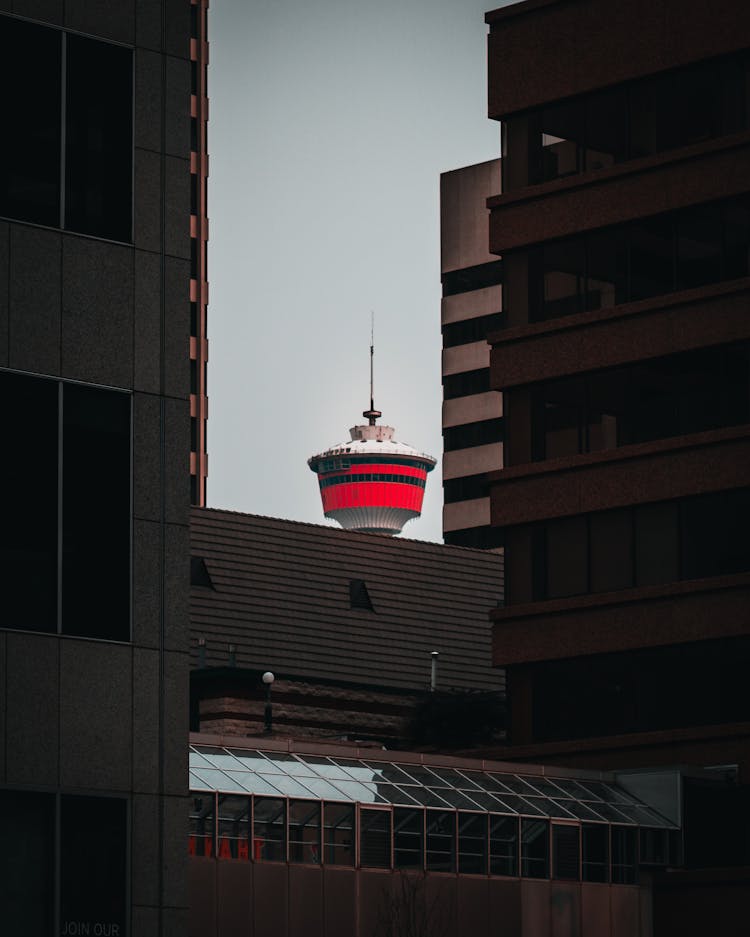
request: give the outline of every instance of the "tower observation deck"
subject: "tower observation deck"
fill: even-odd
[[[350,441],[332,447],[308,459],[309,468],[317,474],[325,517],[335,519],[344,529],[390,535],[399,534],[407,521],[420,517],[427,475],[436,466],[436,459],[394,439],[394,427],[376,424],[382,414],[374,408],[373,369],[374,343],[371,339],[370,350],[370,408],[362,414],[369,423],[350,428]]]
[[[436,459],[394,439],[394,427],[376,424],[376,418],[382,415],[372,407],[362,415],[368,418],[368,424],[355,426],[350,429],[351,440],[332,447],[310,458],[307,464],[318,477],[325,516],[336,520],[345,529],[393,535],[399,534],[406,522],[420,516],[427,475],[435,467]]]

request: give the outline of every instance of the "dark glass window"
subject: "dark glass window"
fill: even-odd
[[[489,496],[489,482],[487,473],[480,474],[445,480],[443,484],[445,504],[452,503]]]
[[[626,160],[646,156],[740,131],[748,126],[747,99],[748,54],[741,53],[688,66],[555,103],[503,121],[503,189],[507,191],[579,173],[604,169]]]
[[[483,814],[458,812],[458,872],[464,874],[487,874],[487,817]]]
[[[536,599],[555,598],[643,585],[735,574],[750,569],[750,547],[742,531],[750,521],[750,489],[738,489],[678,500],[552,520],[538,526],[545,536],[530,539],[528,548],[531,567],[545,569],[545,577],[538,577],[534,587]]]
[[[324,861],[328,864],[347,866],[353,866],[355,858],[354,841],[354,805],[326,802],[324,806]]]
[[[7,503],[4,542],[0,550],[0,584],[3,588],[5,610],[2,623],[5,627],[55,632],[61,624],[63,633],[116,640],[128,640],[130,627],[130,395],[0,371],[0,387],[12,403],[6,415],[6,438],[13,442],[15,456],[0,467],[0,482],[11,495]],[[62,523],[62,556],[58,556],[58,532]],[[57,602],[60,585],[62,589],[62,606]]]
[[[215,852],[214,847],[215,824],[214,819],[214,794],[209,794],[192,796],[189,823],[189,845],[188,850],[190,855],[205,856],[213,856]]]
[[[266,861],[286,861],[287,856],[286,845],[286,801],[274,798],[256,797],[254,803],[253,857],[257,860]]]
[[[0,794],[0,806],[3,816],[3,839],[6,845],[0,852],[0,874],[3,885],[3,931],[9,935],[22,934],[26,937],[48,937],[52,933],[54,913],[55,815],[55,795],[2,790]]]
[[[504,536],[502,528],[493,527],[488,525],[444,532],[444,542],[448,545],[463,546],[478,549],[495,549],[504,545]]]
[[[486,341],[487,336],[490,332],[500,329],[502,324],[502,314],[498,313],[490,314],[443,325],[442,330],[444,348],[448,348],[479,341]]]
[[[454,872],[456,867],[456,811],[446,811],[426,810],[426,868],[431,871]]]
[[[498,260],[475,266],[448,272],[442,274],[443,293],[444,297],[473,291],[502,283],[502,261]]]
[[[60,842],[60,910],[61,932],[65,934],[67,923],[91,922],[91,932],[95,931],[94,922],[106,923],[110,934],[125,934],[128,863],[127,834],[127,803],[124,799],[62,795],[61,802]],[[68,933],[75,933],[74,929],[68,928]]]
[[[582,824],[581,830],[582,848],[582,881],[606,883],[609,879],[609,827],[602,824]]]
[[[303,800],[297,801],[291,800],[289,804],[289,861],[298,863],[319,864],[321,860],[321,826],[320,803]]]
[[[464,424],[458,426],[444,428],[443,432],[444,438],[444,448],[446,452],[488,444],[501,441],[503,437],[503,421],[500,417],[493,419]]]
[[[547,525],[547,545],[546,549],[547,571],[546,596],[553,598],[582,594],[588,591],[588,558],[587,519],[584,515],[551,521]]]
[[[517,817],[490,815],[490,873],[494,875],[517,876],[518,872],[519,821]]]
[[[483,393],[490,390],[489,367],[452,375],[443,376],[443,395],[445,400],[458,398]]]
[[[60,161],[61,101],[60,84],[62,45],[62,36],[59,31],[3,16],[0,20],[0,35],[3,53],[0,62],[1,85],[8,90],[4,103],[5,144],[0,150],[0,215],[57,227],[60,223]]]
[[[391,848],[392,816],[390,811],[369,809],[362,807],[360,811],[360,863],[363,868],[391,868]]]
[[[549,821],[541,820],[522,818],[521,823],[521,873],[523,877],[534,878],[549,878]]]
[[[553,852],[553,877],[557,879],[570,880],[578,880],[580,876],[579,865],[580,858],[579,825],[552,824]]]
[[[5,78],[5,87],[14,89],[6,104],[6,130],[12,143],[0,156],[0,215],[122,241],[132,240],[132,50],[119,46],[0,15],[0,32],[4,54],[0,68]],[[61,193],[61,172],[64,167],[64,189]],[[64,89],[64,114],[61,104]]]
[[[218,799],[218,843],[216,851],[217,858],[249,860],[250,856],[250,838],[249,834],[251,801],[249,797],[219,794]]]
[[[63,384],[63,524],[62,611],[63,633],[128,641],[130,629],[130,422],[131,399],[129,395],[73,384]]]
[[[423,868],[424,864],[423,851],[424,829],[424,810],[405,808],[395,808],[393,812],[394,836],[394,867],[399,868]]]
[[[616,884],[634,884],[637,879],[636,857],[637,847],[637,829],[632,827],[611,826],[611,832],[612,844],[611,848],[612,852],[611,881]]]
[[[79,232],[122,241],[131,241],[132,163],[132,52],[122,47],[78,36],[67,35],[66,133],[65,150],[66,185],[65,202],[65,228]]]
[[[747,198],[741,197],[728,201],[693,207],[572,238],[547,243],[513,253],[521,268],[525,266],[528,278],[528,298],[518,302],[528,304],[528,321],[541,321],[658,296],[677,290],[699,287],[748,275],[748,256],[750,252],[750,213]]]
[[[745,344],[702,349],[536,385],[532,389],[532,456],[535,461],[609,449],[621,446],[750,422],[750,351]]]
[[[0,392],[7,403],[4,416],[4,435],[10,456],[0,461],[0,486],[6,494],[4,510],[4,534],[0,543],[0,587],[3,597],[2,623],[7,627],[52,632],[57,631],[58,547],[58,407],[59,383],[0,371]]]

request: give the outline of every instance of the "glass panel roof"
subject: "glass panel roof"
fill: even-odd
[[[656,828],[672,828],[673,824],[614,784],[608,782],[532,776],[415,764],[371,761],[340,757],[328,757],[201,745],[190,747],[190,787],[195,790],[319,799],[334,801],[436,807],[558,819],[572,819],[638,825]]]

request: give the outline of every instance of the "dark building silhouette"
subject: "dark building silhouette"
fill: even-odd
[[[4,501],[0,575],[0,795],[4,820],[0,862],[1,932],[9,937],[91,934],[148,937],[186,932],[186,899],[183,833],[186,815],[188,488],[189,418],[188,358],[190,266],[190,5],[131,0],[49,3],[16,0],[1,4],[0,33],[6,105],[0,175],[0,378],[5,406],[4,452],[0,472]]]
[[[491,335],[491,381],[505,405],[504,465],[491,479],[491,523],[505,532],[506,607],[494,611],[494,662],[507,669],[511,741],[505,757],[571,766],[639,767],[680,763],[713,770],[717,788],[684,777],[684,871],[659,872],[654,882],[654,933],[739,934],[750,881],[750,699],[744,689],[750,654],[750,548],[750,383],[749,352],[750,244],[750,8],[740,2],[527,2],[489,13],[489,116],[503,121],[502,193],[490,199],[490,250],[503,256],[503,329]]]

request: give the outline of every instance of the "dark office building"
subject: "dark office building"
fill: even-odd
[[[190,5],[131,0],[49,3],[16,0],[0,4],[5,139],[0,158],[0,381],[4,402],[4,453],[0,469],[4,502],[0,576],[0,802],[4,819],[0,867],[1,932],[9,937],[98,934],[114,937],[163,937],[185,933],[186,899],[183,838],[186,810],[188,503],[188,362],[190,263]]]
[[[490,199],[490,250],[503,257],[503,329],[491,336],[491,386],[503,393],[505,413],[504,467],[492,477],[491,523],[505,532],[507,606],[494,612],[494,663],[508,669],[511,746],[504,757],[574,766],[635,767],[680,763],[714,770],[717,788],[686,778],[684,870],[657,874],[654,895],[655,934],[741,934],[750,880],[750,702],[746,689],[750,650],[750,277],[750,7],[741,2],[532,0],[489,13],[489,116],[503,121],[502,193]]]

